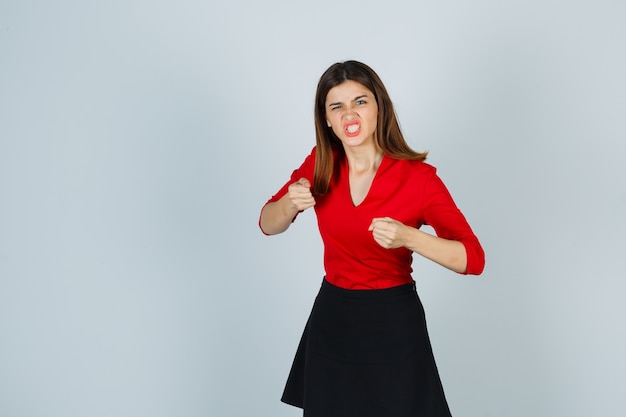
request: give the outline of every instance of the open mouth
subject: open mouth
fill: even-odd
[[[349,136],[355,136],[359,134],[360,132],[361,127],[360,123],[353,123],[345,125],[344,129],[345,133]]]

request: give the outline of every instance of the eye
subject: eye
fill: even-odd
[[[361,99],[357,100],[356,103],[358,105],[363,105],[368,103],[365,100]]]
[[[338,104],[336,105],[331,106],[331,110],[336,110],[341,108],[341,105]]]

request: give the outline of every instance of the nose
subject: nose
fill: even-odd
[[[352,105],[348,106],[347,105],[344,115],[344,117],[349,120],[353,120],[357,115],[355,107]]]

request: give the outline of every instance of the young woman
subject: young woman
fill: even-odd
[[[262,231],[269,235],[285,232],[301,211],[314,207],[324,247],[325,276],[300,342],[282,398],[283,402],[302,408],[306,417],[377,417],[450,416],[428,337],[423,308],[416,292],[411,265],[414,252],[460,274],[480,274],[484,266],[484,252],[478,240],[433,167],[425,163],[426,154],[413,151],[403,138],[389,95],[377,74],[364,63],[347,61],[329,67],[318,82],[315,106],[316,146],[287,182],[263,207],[259,222]],[[424,223],[432,226],[437,236],[418,230]]]

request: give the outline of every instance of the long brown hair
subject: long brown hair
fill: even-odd
[[[326,194],[329,190],[334,168],[334,152],[343,153],[343,147],[341,142],[334,133],[331,128],[327,126],[325,103],[328,92],[333,88],[348,80],[358,82],[373,93],[378,106],[378,116],[375,137],[377,144],[383,151],[387,155],[397,159],[420,160],[426,160],[427,152],[419,153],[410,148],[406,142],[400,128],[392,102],[386,89],[380,78],[369,66],[357,61],[351,60],[334,64],[327,69],[321,77],[317,86],[314,111],[316,134],[316,159],[314,175],[313,192],[319,195]]]

